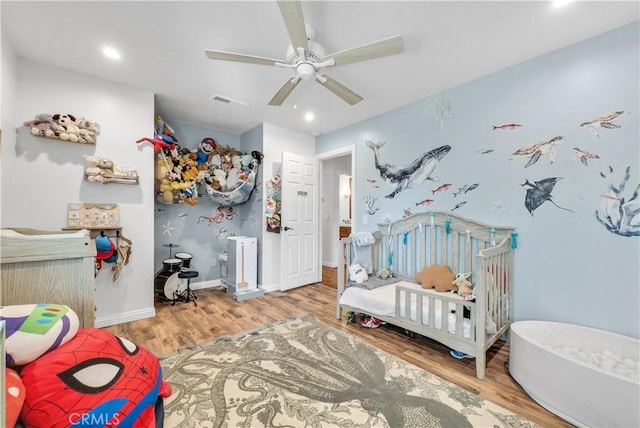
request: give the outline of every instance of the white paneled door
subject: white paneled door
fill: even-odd
[[[286,152],[282,153],[282,172],[281,185],[282,199],[281,222],[281,290],[286,290],[320,281],[319,228],[319,174],[320,164],[317,159]]]

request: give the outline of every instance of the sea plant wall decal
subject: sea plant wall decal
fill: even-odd
[[[612,184],[609,185],[609,190],[607,194],[601,195],[603,199],[601,208],[595,212],[596,219],[608,230],[613,233],[624,237],[640,236],[640,205],[638,198],[640,191],[640,183],[635,189],[629,200],[625,200],[624,193],[625,188],[630,178],[630,165],[626,169],[624,178],[618,187]]]

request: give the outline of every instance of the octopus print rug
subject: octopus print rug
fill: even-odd
[[[425,371],[377,349],[348,334],[320,322],[310,315],[267,325],[256,331],[193,347],[161,360],[164,379],[172,385],[173,395],[165,400],[165,427],[359,427],[534,427],[534,424],[507,410]]]

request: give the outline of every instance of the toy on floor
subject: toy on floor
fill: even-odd
[[[38,358],[50,350],[67,342],[77,333],[79,326],[79,320],[75,312],[65,305],[49,304],[27,304],[23,305],[0,306],[0,319],[6,323],[6,336],[5,345],[7,366],[19,366],[29,363]]]
[[[155,407],[159,397],[168,397],[172,394],[170,385],[162,380],[162,372],[158,358],[147,350],[104,330],[94,329],[80,329],[72,340],[48,353],[24,367],[20,375],[26,389],[26,398],[21,414],[22,420],[26,426],[43,427],[74,426],[96,426],[155,427]]]
[[[18,426],[33,427],[113,427],[150,428],[163,426],[163,399],[171,396],[171,386],[162,379],[162,370],[158,358],[145,349],[127,340],[100,329],[78,329],[78,318],[74,311],[64,305],[50,304],[0,306],[0,319],[6,322],[6,358],[8,365],[17,366],[15,371],[7,370],[7,390],[0,392],[7,397],[6,403],[8,427],[13,427],[19,414]],[[19,379],[14,379],[13,373],[19,373]]]
[[[5,425],[2,425],[2,419],[0,419],[0,426],[5,426],[9,428],[13,428],[15,426],[25,399],[25,388],[19,375],[17,372],[9,368],[5,368],[5,392],[3,393],[5,398]]]

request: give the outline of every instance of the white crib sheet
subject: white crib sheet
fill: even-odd
[[[405,281],[398,282],[371,290],[355,287],[350,287],[345,290],[340,298],[340,304],[362,309],[368,314],[375,316],[395,317],[395,307],[396,287],[401,286],[417,290],[425,291],[437,298],[439,293],[434,290],[425,290],[418,284]],[[435,329],[442,329],[442,315],[441,300],[436,299],[435,304]],[[452,334],[456,334],[456,315],[447,310],[448,316],[448,332]],[[470,338],[470,320],[464,317],[463,322],[463,337]],[[427,299],[424,299],[423,306],[423,322],[426,326],[428,318],[428,304]],[[416,317],[415,310],[415,295],[413,295],[410,318],[415,321]],[[463,298],[450,292],[447,296],[448,297],[463,301]],[[404,313],[404,299],[402,299],[400,307],[401,312]],[[456,309],[453,305],[449,309]]]

